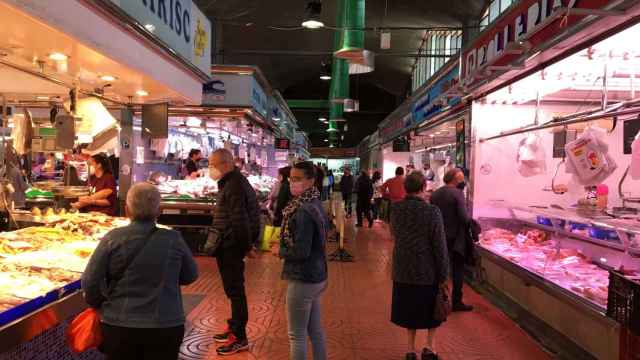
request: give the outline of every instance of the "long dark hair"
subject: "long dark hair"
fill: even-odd
[[[92,155],[92,159],[98,164],[100,164],[102,168],[104,173],[108,173],[113,174],[111,163],[107,156],[103,153],[99,153],[99,154]]]
[[[382,178],[381,173],[379,171],[375,171],[372,176],[372,182],[376,182]]]

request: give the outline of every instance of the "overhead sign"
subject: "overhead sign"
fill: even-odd
[[[310,152],[312,158],[318,157],[335,158],[353,158],[357,156],[357,148],[342,148],[320,147],[313,147]]]
[[[401,117],[397,117],[392,120],[379,130],[379,135],[383,142],[387,142],[406,130],[410,128],[413,124],[413,116],[412,112],[410,112]]]
[[[197,67],[206,74],[210,74],[211,58],[212,26],[209,20],[191,0],[110,0],[115,4],[140,23],[148,31],[154,34],[177,53]]]
[[[253,79],[253,83],[251,95],[251,105],[264,119],[268,119],[268,111],[269,105],[267,97],[264,91],[258,82],[254,77]]]
[[[442,77],[431,86],[424,95],[415,102],[412,108],[413,118],[414,123],[418,124],[432,116],[443,111],[447,106],[452,106],[460,102],[460,97],[452,97],[448,94],[459,82],[459,66],[454,66],[451,70]]]
[[[289,150],[290,148],[290,140],[287,138],[276,138],[275,141],[275,149],[282,150]]]
[[[608,4],[610,0],[520,0],[508,13],[504,15],[489,28],[483,32],[463,55],[462,78],[465,85],[472,85],[479,77],[480,73],[486,70],[491,66],[506,66],[523,54],[525,41],[534,47],[562,32],[568,27],[582,20],[586,15],[571,14],[571,9],[599,9]],[[569,9],[568,15],[565,9]]]

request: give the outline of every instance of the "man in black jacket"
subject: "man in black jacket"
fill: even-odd
[[[466,236],[471,220],[466,209],[463,190],[465,186],[465,176],[461,169],[455,168],[447,172],[443,179],[446,185],[440,188],[431,195],[431,203],[439,208],[442,214],[447,241],[448,249],[450,253],[450,261],[452,265],[452,280],[453,284],[452,295],[452,305],[453,311],[472,311],[473,307],[463,303],[462,295],[465,261],[467,255]]]
[[[352,214],[352,196],[354,185],[354,181],[353,177],[349,168],[345,168],[344,173],[341,179],[340,184],[340,188],[345,207],[346,217],[350,218]]]
[[[219,149],[212,154],[209,160],[210,176],[218,182],[219,190],[215,209],[213,227],[222,235],[222,240],[216,252],[217,263],[222,280],[225,293],[231,302],[231,317],[228,321],[228,327],[225,332],[214,336],[214,342],[225,343],[216,351],[220,355],[229,355],[242,351],[248,350],[248,342],[246,332],[246,327],[248,320],[248,311],[247,300],[244,285],[245,256],[256,246],[259,236],[259,211],[255,192],[249,182],[234,165],[233,155],[227,149]]]
[[[373,219],[370,211],[372,196],[373,198],[373,186],[370,177],[366,171],[362,171],[356,182],[355,187],[357,195],[357,203],[356,207],[357,219],[356,227],[362,227],[363,222],[363,218],[365,215],[369,223],[369,227],[372,227],[373,223]]]

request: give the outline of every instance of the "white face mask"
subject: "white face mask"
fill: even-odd
[[[89,175],[95,175],[95,167],[91,166],[89,166],[88,169]]]
[[[222,177],[222,173],[216,168],[212,166],[210,166],[209,169],[209,175],[212,179],[217,181]]]

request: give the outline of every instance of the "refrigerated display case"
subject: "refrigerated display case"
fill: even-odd
[[[482,45],[483,37],[462,56],[465,85],[473,99],[471,109],[472,139],[471,164],[473,215],[481,224],[484,230],[476,247],[481,256],[478,285],[496,298],[513,317],[555,351],[569,353],[571,358],[623,359],[626,351],[620,346],[622,330],[619,323],[607,316],[610,271],[615,270],[630,279],[636,278],[640,269],[640,212],[630,200],[640,196],[640,183],[624,178],[632,157],[625,149],[625,128],[637,121],[640,109],[635,90],[638,52],[633,46],[626,46],[640,31],[637,21],[621,22],[622,18],[573,16],[569,21],[574,23],[560,30],[552,31],[556,18],[550,18],[539,26],[528,39],[530,47],[520,52],[498,53],[484,66],[474,68],[473,49]],[[593,2],[580,4],[583,15],[602,7],[608,12],[617,6],[629,16],[640,11],[637,3],[599,4]],[[523,8],[517,6],[504,16],[504,21],[518,17]],[[583,144],[594,143],[594,151]],[[587,159],[578,164],[577,158]]]

